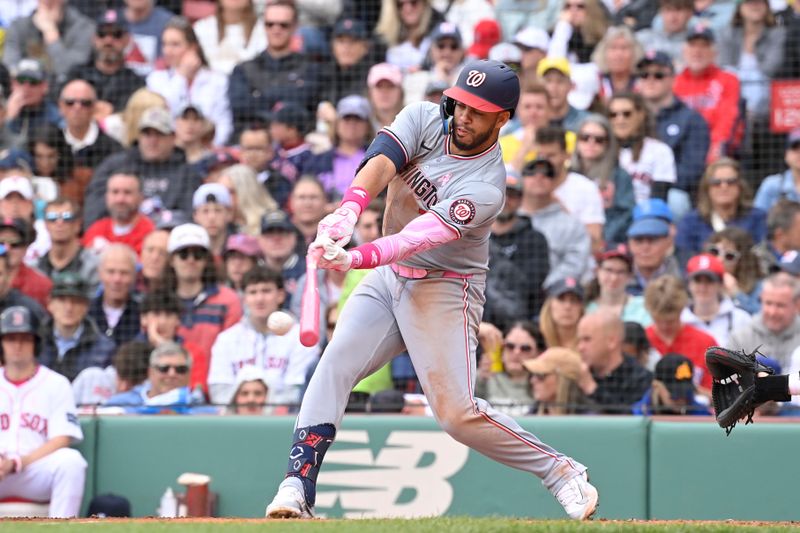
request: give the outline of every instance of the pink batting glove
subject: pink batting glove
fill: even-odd
[[[358,216],[355,211],[345,206],[341,206],[332,213],[323,218],[318,225],[318,237],[326,237],[332,239],[337,245],[342,246],[346,245],[351,239]]]

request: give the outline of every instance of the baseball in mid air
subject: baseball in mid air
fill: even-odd
[[[288,313],[281,311],[276,311],[271,313],[268,319],[267,326],[273,333],[279,336],[285,335],[294,325],[294,318]]]

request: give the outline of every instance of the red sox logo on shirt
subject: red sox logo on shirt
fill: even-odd
[[[460,199],[453,202],[450,207],[449,212],[450,218],[456,223],[460,225],[465,225],[472,221],[476,213],[476,209],[474,205],[470,200],[464,199]]]
[[[476,70],[470,70],[464,83],[468,86],[473,87],[478,87],[483,84],[486,78],[486,73]]]
[[[48,422],[47,418],[41,416],[33,413],[23,412],[20,417],[20,429],[29,429],[46,437],[48,432]],[[5,431],[9,430],[11,426],[11,420],[9,414],[3,413],[0,416],[0,430]]]

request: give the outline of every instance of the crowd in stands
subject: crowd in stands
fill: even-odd
[[[581,413],[708,414],[711,380],[703,359],[706,348],[715,345],[760,352],[777,373],[800,372],[800,123],[779,130],[771,113],[775,82],[800,84],[800,0],[513,0],[191,0],[0,0],[0,310],[24,305],[38,323],[37,361],[70,380],[78,407],[110,413],[202,413],[265,414],[294,412],[331,334],[344,301],[367,272],[320,271],[321,341],[317,347],[301,346],[296,324],[282,337],[270,330],[269,316],[280,309],[299,315],[307,245],[314,240],[318,222],[338,205],[371,142],[408,102],[439,101],[468,60],[489,58],[504,61],[518,73],[522,84],[518,108],[499,140],[507,170],[506,202],[491,231],[484,317],[480,326],[476,394],[516,415]],[[406,353],[354,387],[350,410],[410,411],[403,398],[422,393]],[[377,197],[358,220],[353,243],[362,244],[381,237],[384,200]],[[761,412],[790,415],[794,409],[767,404]]]

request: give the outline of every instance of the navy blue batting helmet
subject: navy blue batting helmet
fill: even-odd
[[[518,103],[520,92],[520,83],[517,75],[507,64],[494,60],[473,60],[465,64],[459,75],[455,85],[444,91],[444,95],[448,98],[464,104],[480,111],[492,112],[509,111],[513,115]]]
[[[27,307],[21,306],[10,306],[0,314],[0,337],[12,333],[30,333],[36,335],[38,334],[38,322],[36,318]]]

